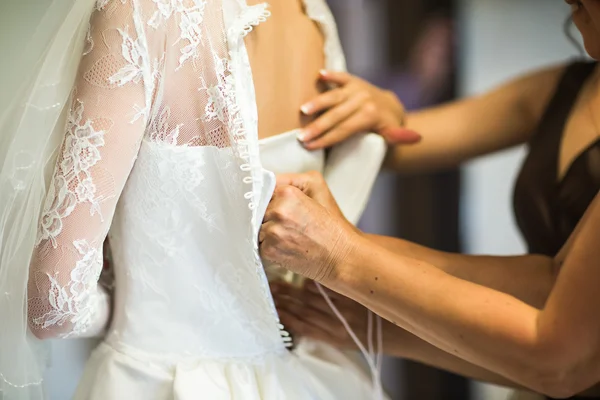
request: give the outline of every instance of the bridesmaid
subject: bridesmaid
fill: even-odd
[[[474,378],[510,386],[525,387],[552,397],[600,398],[600,388],[594,387],[600,380],[600,302],[597,293],[600,282],[600,154],[600,90],[597,64],[580,62],[548,68],[517,79],[483,95],[406,115],[404,130],[382,131],[392,141],[395,135],[418,132],[424,140],[414,146],[391,146],[387,166],[401,172],[418,172],[456,166],[465,161],[526,142],[529,151],[514,188],[514,214],[529,248],[529,254],[512,257],[489,257],[442,253],[400,239],[357,233],[344,222],[321,179],[314,175],[280,177],[280,186],[266,216],[261,235],[263,256],[324,284],[336,292],[332,297],[357,332],[365,332],[366,314],[363,307],[345,298],[350,297],[386,318],[383,340],[386,353],[426,363]],[[313,285],[301,291],[283,286],[275,287],[281,319],[294,333],[349,347],[352,343]],[[349,99],[374,91],[370,85],[349,75],[329,71],[323,79],[338,84],[341,102],[332,100],[333,94],[318,96],[306,106],[314,113],[327,111],[305,130],[304,141],[308,148],[327,146],[345,138],[342,111]],[[600,0],[567,0],[589,56],[600,60]],[[372,118],[387,115],[388,109],[374,106]],[[320,205],[286,184],[296,186]]]

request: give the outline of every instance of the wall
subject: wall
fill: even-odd
[[[479,93],[513,76],[538,67],[560,61],[577,53],[563,35],[562,25],[569,12],[568,6],[561,0],[460,0],[459,27],[461,31],[460,88],[462,94]],[[504,254],[522,253],[525,248],[516,228],[511,211],[512,189],[516,175],[524,154],[524,148],[519,148],[472,162],[464,170],[463,202],[462,206],[464,243],[470,253]],[[474,399],[490,400],[504,399],[507,392],[488,386],[474,385]]]

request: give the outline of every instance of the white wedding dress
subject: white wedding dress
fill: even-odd
[[[75,395],[76,400],[157,399],[265,399],[358,399],[375,398],[372,381],[357,364],[329,345],[301,341],[293,352],[288,351],[258,251],[257,234],[275,184],[275,173],[322,170],[350,220],[358,219],[383,157],[384,147],[379,137],[360,136],[332,150],[326,161],[324,151],[308,152],[295,140],[295,131],[259,141],[252,76],[242,37],[268,17],[267,5],[248,6],[241,0],[98,0],[76,82],[64,140],[42,216],[38,243],[32,263],[28,300],[30,328],[38,338],[98,336],[111,319],[104,340],[92,354]],[[321,25],[325,38],[325,52],[328,69],[343,69],[344,63],[334,23],[324,0],[305,0],[307,14]],[[112,297],[97,283],[102,266],[102,244],[109,230],[116,281]]]

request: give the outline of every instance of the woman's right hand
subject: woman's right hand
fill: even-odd
[[[306,148],[312,150],[329,147],[346,139],[358,133],[372,132],[379,133],[390,143],[398,144],[403,143],[408,144],[417,142],[422,138],[419,134],[404,127],[405,111],[403,105],[392,92],[384,90],[348,73],[343,72],[321,71],[320,79],[333,88],[308,102],[300,108],[303,113],[310,116],[322,113],[317,119],[304,128],[299,138]]]

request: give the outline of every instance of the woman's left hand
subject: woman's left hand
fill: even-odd
[[[338,348],[356,350],[356,345],[349,333],[323,297],[314,282],[309,282],[302,288],[296,288],[284,283],[271,283],[271,289],[281,322],[295,337],[307,337],[312,339],[326,342]],[[368,310],[360,304],[344,296],[325,288],[323,288],[332,302],[342,315],[362,343],[366,343],[368,339]]]
[[[335,87],[304,104],[300,109],[304,114],[311,116],[320,113],[324,113],[305,128],[299,136],[299,140],[303,142],[305,147],[312,150],[329,147],[344,140],[357,133],[372,132],[380,134],[390,143],[403,143],[408,144],[418,142],[421,136],[416,133],[403,128],[405,112],[403,105],[393,93],[375,86],[364,80],[345,72],[321,71],[320,78],[323,82]]]
[[[282,176],[278,178],[278,184],[267,210],[259,235],[260,251],[263,258],[313,280],[323,282],[334,279],[338,266],[348,258],[354,237],[358,236],[357,231],[341,214],[322,176],[316,173]]]

